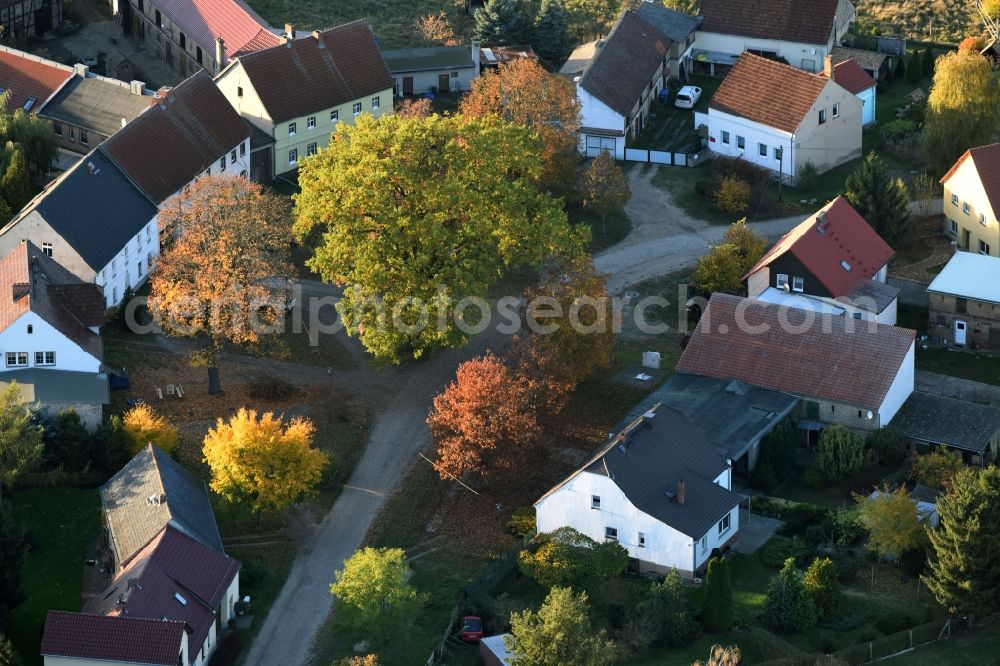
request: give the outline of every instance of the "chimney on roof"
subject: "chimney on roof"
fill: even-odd
[[[479,41],[472,41],[471,46],[471,57],[475,68],[475,72],[474,76],[479,76],[481,71],[480,55],[481,47]]]
[[[683,505],[685,502],[685,483],[682,477],[678,482],[676,497],[676,500],[679,505]]]
[[[95,166],[93,162],[88,161],[86,165],[87,170],[89,175],[95,176],[99,174],[101,170]]]
[[[835,80],[834,71],[833,61],[831,55],[825,55],[824,60],[823,71],[824,75],[832,81]]]
[[[145,82],[137,80],[132,80],[129,84],[130,93],[141,96],[145,88]]]
[[[221,36],[216,38],[215,51],[216,66],[218,70],[221,70],[225,64],[226,60],[225,47],[225,42]]]
[[[89,75],[89,67],[81,63],[76,63],[73,67],[75,74],[85,78]]]
[[[285,37],[290,41],[296,39],[296,32],[294,24],[286,23],[284,30]]]

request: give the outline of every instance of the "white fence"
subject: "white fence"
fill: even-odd
[[[696,166],[707,158],[708,149],[692,154],[631,148],[625,148],[624,161],[677,166]]]

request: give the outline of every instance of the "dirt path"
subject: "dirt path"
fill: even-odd
[[[611,294],[620,294],[629,286],[647,279],[668,274],[694,265],[710,246],[721,241],[726,229],[725,225],[713,225],[703,220],[692,218],[674,203],[669,193],[651,182],[659,167],[646,166],[629,170],[629,177],[632,196],[625,210],[632,222],[632,230],[623,242],[602,252],[595,257],[595,265],[599,271],[609,275],[608,289]],[[751,223],[753,227],[773,241],[805,219],[807,215]]]

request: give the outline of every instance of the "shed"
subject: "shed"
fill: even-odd
[[[960,453],[966,464],[985,466],[995,460],[1000,442],[1000,408],[992,406],[924,392],[913,392],[892,421],[911,442],[915,450],[928,450],[942,446]]]
[[[486,666],[509,666],[510,661],[513,657],[512,653],[507,650],[505,640],[508,634],[484,637],[479,642],[480,654]]]
[[[394,82],[394,93],[397,97],[432,92],[467,91],[471,89],[472,82],[478,74],[478,68],[473,55],[467,46],[437,46],[418,48],[409,48],[383,51],[382,54]]]

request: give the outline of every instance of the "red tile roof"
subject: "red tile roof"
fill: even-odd
[[[717,33],[812,44],[827,44],[832,37],[839,0],[702,0],[699,13],[703,18],[701,31]]]
[[[835,82],[853,94],[856,95],[875,86],[876,82],[853,58],[840,62],[834,65],[834,78]]]
[[[305,115],[392,88],[393,81],[369,26],[363,19],[321,32],[318,40],[311,35],[271,48],[243,56],[239,60],[273,122],[278,122]],[[382,104],[389,104],[392,100],[383,100]]]
[[[104,142],[100,149],[112,159],[149,198],[158,203],[162,203],[249,136],[249,127],[229,103],[208,74],[202,70],[165,93],[159,103],[145,111]]]
[[[11,111],[22,108],[29,98],[37,99],[29,110],[37,112],[47,99],[55,93],[73,74],[72,68],[49,61],[45,61],[34,56],[11,49],[0,47],[0,89],[11,92],[8,107]]]
[[[158,619],[145,619],[50,611],[47,616],[41,644],[41,654],[47,656],[168,666],[176,666],[181,649],[185,626],[183,622]]]
[[[92,599],[84,610],[90,612],[128,617],[161,618],[182,621],[189,627],[191,652],[195,655],[204,642],[215,619],[214,611],[222,601],[227,590],[240,568],[240,562],[202,544],[171,525],[167,525],[117,574],[108,589],[101,595]]]
[[[790,253],[798,259],[835,298],[849,295],[859,282],[872,278],[895,254],[893,250],[857,212],[843,196],[838,197],[786,234],[752,267],[747,276],[768,265],[786,253]],[[851,270],[845,269],[841,262],[847,262]]]
[[[825,78],[773,60],[745,52],[727,76],[711,100],[709,108],[742,117],[790,133],[795,132],[828,82]]]
[[[281,38],[270,31],[270,25],[242,0],[157,0],[157,7],[207,54],[215,54],[215,39],[221,36],[224,41],[227,55],[246,52],[254,48],[264,48],[278,44]]]
[[[943,185],[954,174],[967,158],[971,157],[995,216],[1000,216],[1000,142],[980,147],[969,149],[962,155],[940,181]]]
[[[98,360],[103,359],[103,344],[100,336],[87,327],[103,324],[105,319],[105,301],[99,286],[85,283],[42,252],[38,247],[29,242],[23,242],[0,260],[0,331],[5,330],[29,310],[33,312]]]
[[[737,379],[754,386],[878,411],[914,343],[915,331],[871,322],[862,322],[849,317],[820,314],[792,307],[775,305],[724,294],[714,294],[676,367],[676,371],[722,379]]]

